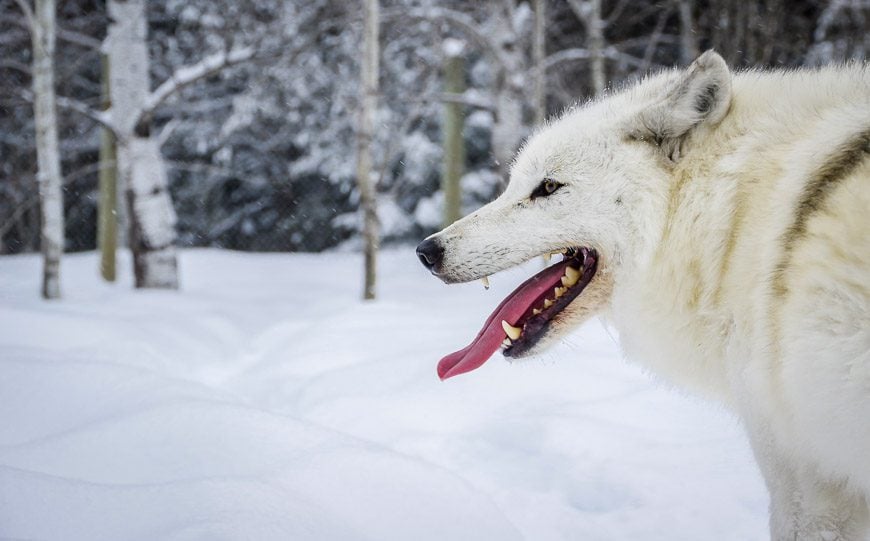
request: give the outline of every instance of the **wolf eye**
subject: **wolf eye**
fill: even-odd
[[[545,197],[550,195],[562,186],[562,184],[552,179],[544,179],[534,190],[531,195],[531,199],[534,199],[538,197]]]

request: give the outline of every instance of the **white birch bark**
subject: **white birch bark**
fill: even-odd
[[[526,101],[524,72],[526,65],[523,58],[523,51],[519,39],[507,14],[497,13],[495,24],[496,33],[500,38],[497,43],[500,61],[500,71],[496,85],[495,110],[495,119],[492,135],[493,152],[503,185],[507,185],[510,164],[522,138],[525,126],[523,120],[523,105]]]
[[[364,0],[363,58],[361,64],[361,104],[356,139],[356,168],[363,222],[362,230],[364,249],[364,285],[363,298],[367,300],[374,299],[376,294],[376,276],[379,235],[375,189],[373,185],[372,164],[372,145],[378,89],[379,43],[379,0]]]
[[[538,127],[546,120],[546,69],[544,63],[545,56],[546,30],[546,0],[534,0],[534,8],[535,18],[533,36],[533,64],[535,72],[534,91],[534,99],[535,123]]]
[[[587,32],[587,45],[590,55],[590,61],[591,83],[596,96],[602,93],[606,85],[605,58],[604,22],[601,15],[601,0],[568,0],[569,5],[574,13],[583,23]]]
[[[592,76],[593,88],[597,97],[604,91],[606,83],[605,64],[604,50],[605,44],[603,32],[604,28],[604,24],[601,15],[601,0],[588,0],[589,10],[589,16],[587,25],[589,33],[589,48],[592,55]]]
[[[30,13],[26,4],[20,3],[26,9],[31,28],[33,51],[33,73],[34,105],[38,170],[37,175],[42,216],[41,237],[41,249],[43,256],[42,296],[47,299],[60,298],[59,270],[64,241],[64,228],[62,184],[57,128],[54,79],[55,21],[55,0],[36,0],[34,12]]]
[[[149,100],[149,61],[146,41],[147,29],[145,14],[145,0],[109,0],[108,7],[111,22],[105,44],[110,66],[111,119],[117,131],[117,153],[118,189],[126,199],[129,225],[128,242],[133,255],[136,287],[163,288],[178,288],[177,259],[175,247],[175,229],[176,217],[169,194],[165,165],[157,143],[151,137],[147,119],[139,119]]]
[[[699,55],[693,20],[693,6],[694,2],[691,0],[679,0],[680,39],[681,45],[681,61],[683,65],[689,65]]]

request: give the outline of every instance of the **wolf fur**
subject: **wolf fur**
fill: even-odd
[[[731,72],[720,56],[709,50],[686,69],[661,72],[595,101],[574,108],[539,129],[524,145],[512,166],[509,186],[498,199],[432,237],[445,249],[437,274],[448,283],[477,279],[545,253],[572,246],[589,246],[600,252],[600,268],[589,289],[558,315],[535,350],[539,351],[597,311],[617,328],[625,354],[665,379],[724,402],[738,414],[746,428],[770,493],[772,539],[863,539],[868,535],[870,490],[870,69],[864,64],[839,65],[810,70]],[[544,178],[563,185],[548,197],[529,197]]]

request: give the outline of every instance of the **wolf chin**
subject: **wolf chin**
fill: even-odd
[[[664,71],[571,110],[536,130],[517,154],[505,192],[491,203],[422,242],[418,249],[422,262],[448,284],[478,279],[538,256],[567,249],[580,272],[592,275],[579,294],[562,292],[562,304],[533,307],[533,292],[517,293],[528,305],[515,310],[499,336],[506,357],[523,357],[538,352],[593,315],[602,315],[618,330],[624,353],[666,380],[724,402],[742,419],[770,493],[770,527],[773,540],[866,539],[870,522],[870,150],[870,68],[857,63],[810,70],[731,72],[719,54],[709,50],[685,70]],[[594,254],[595,268],[589,268],[587,254]]]

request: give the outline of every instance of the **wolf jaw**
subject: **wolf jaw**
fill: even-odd
[[[471,371],[481,366],[501,347],[505,357],[521,358],[530,353],[543,337],[547,335],[551,323],[557,321],[561,312],[575,300],[593,279],[599,266],[598,253],[593,249],[582,247],[564,249],[562,260],[551,265],[528,279],[503,300],[487,319],[479,334],[467,347],[446,356],[438,363],[438,375],[442,380]]]

